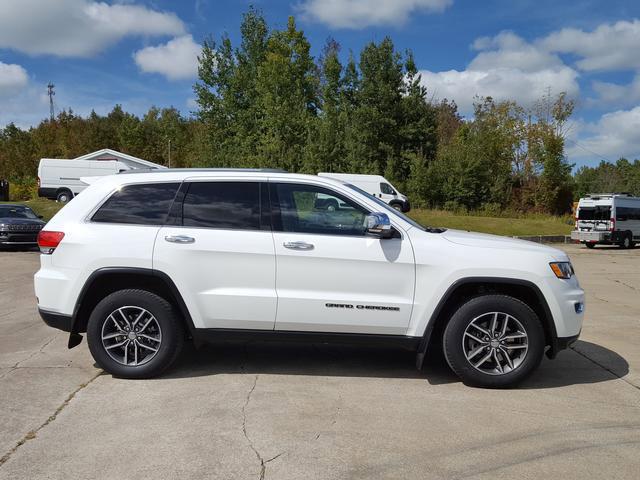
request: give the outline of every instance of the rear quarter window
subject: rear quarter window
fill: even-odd
[[[180,183],[156,183],[152,184],[127,185],[115,192],[98,210],[92,217],[92,221],[103,223],[115,223],[145,225],[163,225],[179,187]]]

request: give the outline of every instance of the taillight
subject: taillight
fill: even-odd
[[[37,178],[37,187],[40,188],[41,186],[41,181],[39,175]]]
[[[38,235],[38,245],[42,254],[52,254],[59,244],[64,237],[65,234],[63,232],[49,231],[41,230]]]
[[[610,221],[610,232],[614,232],[615,230],[615,218],[611,218]]]
[[[578,224],[579,218],[577,217],[575,217],[575,228],[577,231],[578,227]]]

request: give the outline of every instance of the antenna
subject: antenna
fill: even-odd
[[[50,107],[50,120],[53,121],[54,119],[55,114],[54,109],[53,97],[55,94],[54,87],[56,86],[50,82],[47,86],[48,90],[49,101]]]

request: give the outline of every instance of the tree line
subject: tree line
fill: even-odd
[[[452,100],[435,101],[422,82],[411,51],[399,52],[389,37],[365,45],[358,55],[342,53],[338,42],[329,38],[316,59],[311,54],[311,44],[291,16],[284,29],[271,29],[260,11],[252,8],[243,15],[238,46],[226,35],[205,40],[199,60],[198,80],[194,86],[197,108],[188,118],[173,108],[151,108],[142,118],[116,107],[104,117],[93,112],[86,119],[68,110],[25,131],[11,124],[0,131],[0,175],[21,183],[34,178],[39,157],[72,158],[106,146],[158,163],[180,167],[270,167],[311,174],[321,171],[382,174],[408,194],[415,205],[455,209],[505,209],[559,213],[569,210],[572,198],[587,188],[599,186],[597,178],[612,178],[596,169],[580,169],[574,179],[564,151],[564,137],[575,104],[563,94],[552,96],[548,91],[533,107],[525,108],[512,101],[496,101],[489,97],[477,98],[472,119],[463,119]],[[624,170],[620,161],[616,166],[597,167]]]

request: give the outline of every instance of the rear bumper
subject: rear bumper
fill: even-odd
[[[71,332],[72,322],[72,316],[48,311],[39,308],[39,313],[42,319],[48,326],[67,332]]]
[[[584,243],[590,243],[613,244],[618,243],[624,240],[625,232],[616,230],[612,232],[606,231],[581,231],[575,230],[571,232],[571,238],[572,240]]]
[[[576,240],[582,242],[600,242],[609,241],[612,235],[608,232],[588,231],[581,231],[575,230],[571,232],[571,239]]]

